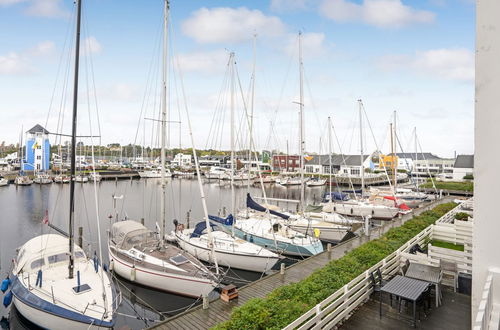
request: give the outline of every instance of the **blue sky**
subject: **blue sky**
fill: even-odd
[[[375,148],[375,141],[384,151],[388,150],[388,126],[393,111],[397,109],[399,137],[405,151],[413,151],[412,130],[416,127],[422,149],[443,156],[473,152],[474,60],[474,2],[470,0],[434,0],[412,1],[388,0],[330,0],[200,1],[191,0],[171,2],[172,31],[170,49],[181,69],[197,147],[229,147],[228,99],[218,109],[222,119],[210,131],[230,50],[235,52],[243,90],[248,91],[252,66],[252,36],[257,33],[257,49],[255,107],[255,138],[258,148],[276,148],[284,150],[288,139],[291,152],[297,151],[298,109],[294,102],[298,101],[297,31],[303,31],[303,47],[306,82],[305,88],[306,148],[309,152],[318,151],[320,136],[323,141],[322,150],[326,150],[326,119],[331,115],[343,153],[359,153],[359,142],[356,119],[357,99],[363,99],[375,140],[367,128],[364,136],[367,151]],[[155,117],[158,110],[159,32],[161,25],[163,0],[85,0],[84,5],[83,51],[79,125],[81,132],[89,133],[89,109],[93,132],[97,130],[95,105],[88,107],[87,90],[93,95],[94,83],[87,83],[92,62],[94,77],[97,103],[103,143],[133,143],[139,125],[138,143],[152,144],[156,135],[150,121],[139,121],[140,117]],[[21,126],[28,129],[38,123],[44,125],[51,107],[47,129],[56,132],[60,104],[64,104],[64,133],[69,131],[70,98],[63,99],[62,95],[70,95],[71,88],[63,88],[64,74],[69,52],[67,44],[72,43],[74,3],[70,0],[0,0],[0,112],[2,116],[0,141],[17,142]],[[172,79],[170,98],[171,120],[178,120],[178,104],[179,84]],[[181,110],[181,144],[188,147],[186,119]],[[170,145],[179,145],[179,128],[173,124]],[[222,142],[214,143],[214,131],[222,131]],[[241,119],[242,105],[237,101],[237,117]],[[171,77],[179,77],[179,70],[171,68]],[[276,132],[269,139],[271,122]],[[55,96],[51,105],[51,96],[57,79]],[[154,74],[148,74],[151,65]],[[333,148],[339,152],[336,141]]]

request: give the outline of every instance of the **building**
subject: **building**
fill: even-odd
[[[23,159],[22,170],[27,171],[45,171],[49,170],[50,162],[50,145],[48,136],[49,132],[44,128],[41,125],[37,124],[27,132],[25,158]]]
[[[427,152],[422,152],[420,153],[396,153],[398,169],[404,169],[415,174],[428,177],[429,173],[433,175],[445,173],[450,175],[453,173],[453,167],[455,160],[447,158],[442,158],[431,153]],[[388,155],[391,156],[392,154]]]
[[[354,176],[360,175],[361,171],[361,155],[340,155],[336,154],[331,156],[331,166],[329,155],[313,155],[310,160],[306,158],[304,166],[305,173],[312,174],[326,175],[327,174],[340,174]],[[370,155],[364,155],[363,167],[366,169],[368,168],[373,170],[375,168],[371,153]]]
[[[273,155],[272,160],[272,165],[273,171],[278,172],[296,172],[300,171],[300,156],[298,155]]]
[[[474,162],[474,155],[458,155],[455,161],[453,169],[453,180],[455,180],[459,181],[463,180],[465,176],[473,176]]]
[[[179,153],[175,155],[173,161],[172,159],[171,165],[174,167],[191,168],[193,163],[192,159],[192,155],[180,153]]]
[[[401,168],[400,162],[401,158],[400,160],[399,154],[394,155],[392,154],[386,155],[380,154],[379,157],[378,169],[383,170],[384,168],[388,171],[391,171],[396,168]]]

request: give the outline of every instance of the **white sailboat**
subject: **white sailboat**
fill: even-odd
[[[153,168],[149,170],[138,171],[139,176],[142,178],[161,178],[162,176],[161,171],[162,173],[161,168]],[[171,173],[170,169],[166,168],[165,171],[165,177],[172,177],[172,173]]]
[[[35,178],[33,180],[34,183],[39,184],[49,184],[53,182],[52,178],[46,173],[42,172],[35,174]]]
[[[13,302],[19,312],[26,318],[35,324],[44,328],[59,329],[82,329],[109,328],[113,327],[115,321],[114,312],[117,306],[113,286],[108,276],[96,262],[86,257],[82,249],[74,244],[74,191],[75,185],[72,181],[70,188],[70,208],[68,237],[57,234],[44,234],[31,239],[18,249],[12,271],[12,286]],[[81,0],[76,1],[77,8],[75,72],[73,102],[73,117],[71,167],[71,177],[75,176],[76,123],[77,113],[78,79],[80,32]]]
[[[165,241],[166,201],[166,158],[165,154],[166,138],[167,106],[167,61],[166,56],[168,41],[167,36],[169,20],[169,2],[165,0],[164,5],[163,74],[161,113],[161,208],[160,212],[162,221],[161,233],[159,237],[140,223],[129,220],[116,222],[112,225],[108,241],[109,255],[113,270],[119,275],[135,283],[185,296],[195,297],[206,296],[218,285],[218,278],[198,260],[188,253],[173,245],[169,244]]]
[[[206,262],[214,262],[214,254],[219,265],[240,269],[263,273],[271,269],[277,262],[280,258],[278,255],[262,247],[239,238],[224,231],[217,230],[217,226],[210,225],[210,230],[205,222],[200,222],[194,228],[186,229],[184,225],[175,223],[175,232],[173,233],[180,247],[202,260]],[[234,164],[234,140],[233,136],[234,132],[234,102],[231,102],[231,163]],[[229,61],[232,80],[234,83],[234,53],[231,53]],[[230,177],[231,183],[234,183],[234,174],[233,169],[230,169]],[[195,152],[195,163],[197,171],[199,172],[198,162]],[[204,194],[200,183],[200,192],[202,196]],[[232,191],[232,200],[234,201],[234,189]],[[234,214],[234,203],[233,201],[232,211]],[[208,213],[206,213],[204,218],[208,219]],[[197,179],[201,184],[201,178]]]

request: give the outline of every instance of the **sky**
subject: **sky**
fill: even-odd
[[[251,78],[255,62],[255,85],[253,113],[253,136],[257,149],[275,149],[297,153],[299,143],[299,108],[300,94],[298,34],[301,30],[304,76],[303,82],[305,148],[308,153],[328,151],[330,137],[332,151],[354,154],[360,152],[360,128],[358,99],[362,99],[365,115],[362,120],[364,151],[390,151],[389,124],[396,113],[397,149],[409,152],[419,151],[432,152],[442,157],[473,153],[474,61],[474,37],[475,9],[473,0],[258,0],[254,1],[222,0],[174,1],[170,3],[168,70],[169,147],[191,147],[186,110],[190,115],[195,147],[230,149],[230,75],[227,70],[230,53],[235,53],[237,75],[234,79],[235,139],[237,147],[246,147],[249,127],[243,110],[251,111]],[[81,138],[84,143],[109,143],[158,145],[157,122],[161,99],[162,28],[163,0],[84,0],[83,8],[78,127],[78,135],[100,135],[99,139]],[[73,84],[73,60],[75,3],[71,0],[0,0],[0,142],[17,143],[21,133],[39,123],[52,132],[70,134]],[[328,116],[332,119],[333,133],[328,133]],[[415,144],[414,128],[418,138]],[[55,134],[50,139],[57,142]]]

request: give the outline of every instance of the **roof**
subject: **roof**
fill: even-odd
[[[34,127],[27,131],[27,133],[29,133],[33,134],[38,133],[49,134],[49,131],[42,127],[42,126],[38,124],[34,126]]]
[[[443,159],[429,152],[414,153],[408,152],[406,153],[396,153],[396,156],[400,158],[408,158],[414,160],[424,160],[441,159]],[[391,155],[393,154],[388,154]]]
[[[474,155],[458,155],[456,159],[454,164],[454,168],[474,168]]]
[[[332,165],[335,166],[345,165],[350,166],[360,166],[360,155],[342,155],[334,154],[331,158]],[[319,165],[321,160],[321,165],[328,166],[330,162],[329,155],[313,155],[313,159],[305,162],[305,165]],[[364,155],[364,161],[371,156],[369,155]]]

